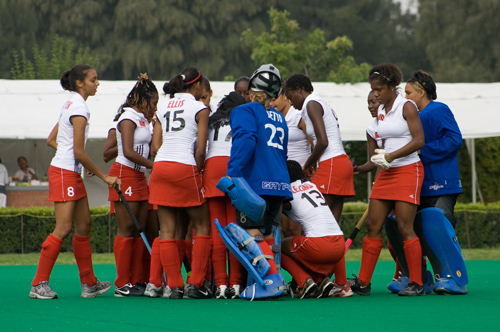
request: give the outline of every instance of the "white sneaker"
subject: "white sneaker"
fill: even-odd
[[[36,286],[32,286],[29,296],[32,298],[41,299],[56,299],[58,298],[57,293],[54,292],[51,288],[47,281],[42,281]]]
[[[90,298],[95,297],[104,293],[108,291],[111,287],[111,283],[107,281],[104,282],[97,280],[96,284],[92,286],[90,286],[87,284],[81,284],[82,288],[81,298]]]
[[[239,299],[240,297],[240,285],[234,284],[230,289],[229,287],[228,294],[228,298],[233,299]]]
[[[163,293],[163,289],[160,285],[160,287],[156,287],[154,284],[150,283],[148,283],[145,290],[144,295],[145,296],[152,297],[150,298],[162,297]]]
[[[329,293],[328,297],[352,297],[353,295],[349,282],[345,285],[339,285],[335,283],[334,282],[334,286],[332,289]]]
[[[214,297],[217,299],[225,299],[227,298],[226,293],[228,290],[226,285],[220,285],[217,289]]]

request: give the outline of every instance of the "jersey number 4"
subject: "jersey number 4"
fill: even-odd
[[[274,126],[273,124],[265,124],[265,128],[267,129],[271,129],[271,134],[267,144],[269,146],[283,150],[283,143],[285,135],[285,131],[283,128]],[[279,143],[274,141],[276,136],[277,136]]]
[[[166,132],[173,131],[180,131],[184,129],[185,127],[185,120],[181,117],[179,117],[179,114],[183,114],[184,110],[178,110],[173,112],[173,117],[171,121],[170,117],[172,112],[170,111],[169,111],[164,114],[164,118],[166,119]],[[178,126],[174,127],[174,123],[175,123],[178,122],[179,124]]]

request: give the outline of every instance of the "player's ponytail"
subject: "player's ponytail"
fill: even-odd
[[[199,70],[195,68],[186,68],[182,70],[181,74],[175,76],[169,81],[164,84],[163,89],[164,93],[172,98],[173,98],[174,94],[180,92],[184,92],[188,90],[195,84],[199,81],[203,80],[203,76]]]
[[[70,91],[77,92],[77,88],[76,81],[84,81],[88,71],[93,68],[91,66],[84,64],[80,64],[75,66],[70,70],[63,73],[60,80],[60,83],[64,90]]]

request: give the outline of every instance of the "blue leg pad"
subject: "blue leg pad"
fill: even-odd
[[[456,234],[450,222],[446,219],[442,210],[437,208],[425,208],[420,211],[422,218],[422,227],[425,238],[430,247],[435,254],[442,266],[442,273],[441,277],[452,278],[458,286],[465,286],[468,282],[468,277],[466,268]]]
[[[263,287],[265,284],[262,278],[264,276],[268,273],[270,266],[265,257],[260,247],[248,232],[234,223],[231,223],[225,227],[220,225],[217,219],[213,221],[224,243],[228,248],[242,264],[249,273],[249,278],[252,277],[254,282]]]
[[[271,298],[280,296],[284,293],[285,287],[284,280],[280,273],[275,274],[271,274],[264,277],[264,282],[266,285],[262,286],[256,283],[249,284],[241,294],[240,297],[249,300]]]
[[[257,195],[249,185],[245,179],[241,177],[234,177],[231,179],[227,177],[222,177],[217,184],[216,187],[227,195],[231,200],[233,205],[242,213],[254,221],[260,221],[264,215],[266,207],[266,201]]]

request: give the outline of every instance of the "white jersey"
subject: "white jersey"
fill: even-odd
[[[401,148],[413,140],[406,120],[403,116],[403,107],[407,102],[411,102],[416,106],[413,101],[405,99],[399,92],[396,99],[394,102],[392,109],[386,114],[384,105],[380,105],[378,111],[378,134],[384,143],[384,148],[387,153],[393,152]],[[409,155],[401,158],[393,160],[391,164],[392,167],[398,167],[408,165],[419,161],[420,159],[416,151]]]
[[[74,130],[70,119],[74,116],[83,116],[87,121],[85,131],[85,143],[86,145],[88,135],[90,114],[86,102],[80,94],[76,92],[72,92],[70,97],[63,106],[59,118],[59,127],[56,141],[57,143],[57,150],[55,155],[51,162],[51,165],[59,168],[81,173],[82,165],[75,159],[74,152]]]
[[[316,94],[310,94],[305,100],[302,109],[302,117],[306,123],[307,134],[313,138],[315,146],[317,143],[317,139],[312,122],[307,113],[307,105],[310,101],[314,101],[320,104],[323,109],[323,119],[329,144],[320,158],[319,162],[330,159],[337,156],[345,154],[341,138],[339,127],[338,119],[333,109]]]
[[[118,155],[116,159],[116,162],[139,171],[144,172],[146,171],[146,167],[135,163],[126,158],[123,153],[122,136],[118,127],[121,122],[125,120],[129,120],[135,123],[136,127],[134,133],[133,149],[139,154],[148,160],[149,155],[151,138],[151,133],[149,127],[149,123],[143,114],[138,112],[131,108],[126,107],[121,115],[116,125],[116,129],[118,151]]]
[[[289,130],[289,134],[287,156],[288,160],[294,160],[298,162],[302,167],[307,160],[311,152],[311,146],[304,131],[298,126],[301,120],[301,112],[292,107],[291,106],[285,117],[286,122]]]
[[[198,125],[195,118],[198,113],[207,107],[201,102],[196,100],[192,94],[188,93],[176,93],[173,98],[166,101],[158,108],[157,115],[162,127],[162,144],[154,161],[168,161],[177,162],[189,165],[196,165],[194,154],[197,139]]]
[[[369,124],[366,130],[367,134],[373,139],[376,141],[378,147],[381,148],[382,148],[382,141],[377,131],[378,131],[378,119],[376,118],[374,118]]]
[[[208,151],[206,159],[208,160],[209,158],[219,156],[230,156],[231,147],[232,139],[232,133],[231,128],[229,123],[229,119],[222,119],[217,125],[212,128],[209,125],[208,134]]]
[[[327,204],[323,196],[314,184],[308,181],[304,182],[297,180],[291,184],[294,199],[290,202],[291,206],[291,210],[282,210],[292,221],[300,224],[306,237],[322,237],[327,236],[344,235]]]

